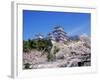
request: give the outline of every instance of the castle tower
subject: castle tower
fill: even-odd
[[[49,38],[54,41],[58,42],[62,42],[67,41],[67,37],[68,39],[67,34],[66,32],[65,32],[63,27],[62,26],[58,26],[53,28],[55,29],[49,34]]]

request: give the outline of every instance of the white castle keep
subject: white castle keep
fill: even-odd
[[[50,33],[48,35],[50,40],[51,39],[53,41],[59,42],[63,42],[68,40],[67,33],[65,32],[63,27],[59,26],[53,28],[55,29]]]

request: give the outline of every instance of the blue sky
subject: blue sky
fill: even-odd
[[[23,39],[26,40],[31,39],[35,37],[35,34],[40,33],[41,33],[45,36],[50,32],[51,32],[56,25],[60,25],[64,27],[65,32],[67,32],[69,36],[78,35],[84,34],[84,33],[88,35],[92,34],[90,33],[91,31],[91,14],[89,13],[79,13],[71,12],[73,13],[69,12],[59,12],[43,11],[39,11],[27,10],[23,10]]]

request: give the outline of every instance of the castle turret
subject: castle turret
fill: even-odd
[[[40,33],[39,33],[35,35],[37,39],[43,39],[45,37]]]
[[[55,29],[49,34],[49,38],[54,41],[58,42],[62,42],[67,41],[68,37],[67,38],[67,33],[65,32],[63,27],[59,26],[53,28]]]

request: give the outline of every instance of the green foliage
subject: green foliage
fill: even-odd
[[[54,54],[56,54],[60,49],[56,46],[54,46]]]
[[[48,52],[47,59],[48,57],[48,61],[52,61],[56,59],[56,55],[55,57],[56,53],[60,50],[57,46],[54,46],[54,48],[53,53]]]
[[[23,51],[25,52],[29,52],[29,47],[30,49],[29,42],[27,41],[23,41]]]
[[[54,59],[54,54],[48,53],[47,57],[48,61],[53,61]]]
[[[34,40],[23,41],[23,50],[24,52],[28,52],[33,49],[35,49],[39,51],[41,51],[45,49],[45,52],[49,52],[52,47],[52,44],[50,40],[42,39],[32,39]]]

